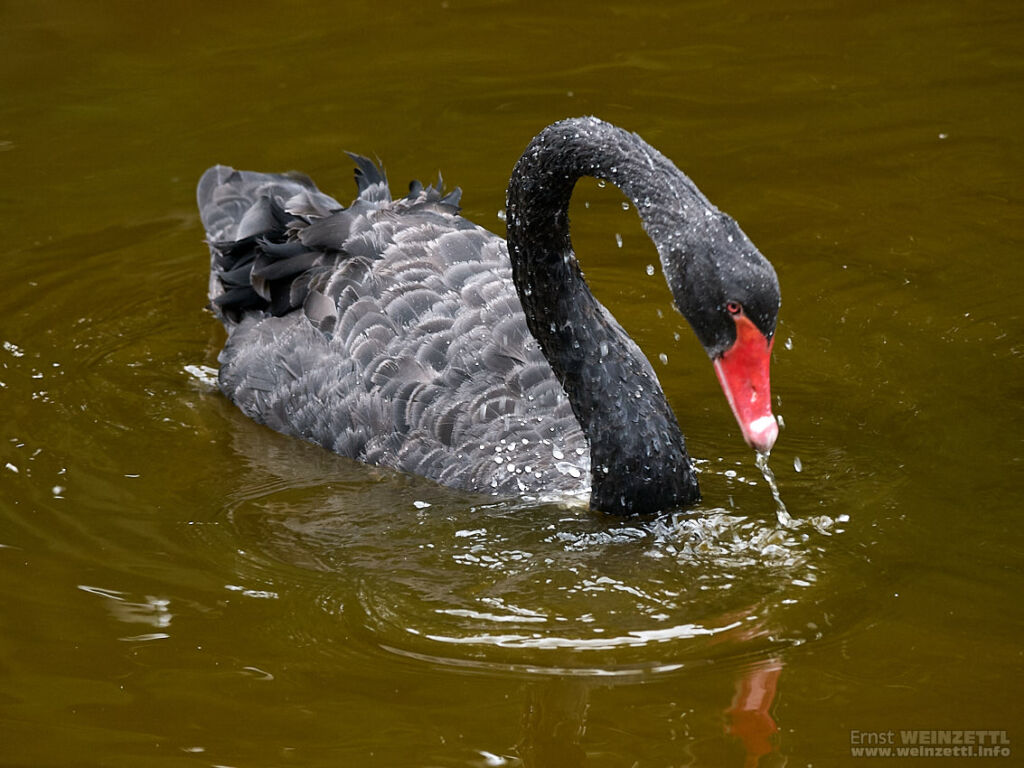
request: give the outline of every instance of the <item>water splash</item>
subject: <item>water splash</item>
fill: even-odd
[[[205,365],[200,365],[191,364],[183,366],[183,370],[191,377],[193,381],[205,387],[216,389],[218,386],[218,369]]]
[[[232,504],[230,526],[253,544],[243,547],[242,571],[232,583],[285,595],[291,583],[317,595],[291,623],[308,635],[337,631],[339,615],[362,645],[435,664],[535,674],[646,675],[771,652],[819,638],[824,624],[819,607],[827,533],[810,518],[776,520],[745,512],[747,497],[755,508],[752,476],[700,462],[703,475],[718,475],[722,484],[743,498],[729,508],[704,506],[648,519],[615,520],[587,512],[585,499],[464,501],[424,482],[395,483],[389,476],[368,483],[361,467],[348,478],[335,460],[312,472],[304,455],[284,479]],[[274,470],[281,471],[281,457],[274,453]]]
[[[770,452],[758,452],[756,458],[755,462],[770,490],[776,505],[776,513],[779,524],[786,528],[792,529],[796,526],[785,504],[781,499],[781,495],[776,478],[769,464]]]

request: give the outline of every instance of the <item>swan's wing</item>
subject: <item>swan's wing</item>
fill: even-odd
[[[391,202],[383,175],[369,162],[358,163],[359,198],[345,210],[302,178],[219,172],[222,184],[247,185],[248,192],[221,192],[218,197],[233,206],[241,194],[258,194],[249,206],[203,215],[210,235],[214,282],[222,290],[211,298],[231,333],[221,357],[221,387],[249,416],[280,431],[304,437],[346,456],[423,475],[453,486],[506,493],[586,485],[589,453],[567,399],[527,328],[512,281],[504,241],[457,215],[456,197],[414,183],[407,198]],[[237,239],[216,240],[219,231]]]
[[[311,179],[300,173],[270,174],[239,171],[227,166],[217,165],[207,170],[200,179],[197,188],[197,201],[202,222],[210,242],[224,242],[240,240],[269,230],[274,226],[268,218],[269,211],[266,203],[273,201],[280,208],[297,210],[308,215],[323,216],[343,208],[334,199],[319,191]]]

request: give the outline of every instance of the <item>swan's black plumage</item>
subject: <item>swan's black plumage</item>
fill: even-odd
[[[590,490],[591,507],[618,513],[656,511],[690,504],[700,495],[680,428],[646,357],[586,287],[570,244],[567,217],[569,196],[580,175],[598,176],[616,184],[633,200],[658,251],[677,302],[712,358],[730,346],[737,332],[723,309],[726,301],[740,299],[753,323],[770,340],[779,303],[774,270],[729,217],[718,211],[672,163],[636,136],[592,117],[554,123],[533,139],[512,173],[507,198],[508,242],[459,216],[458,195],[414,182],[407,197],[392,201],[384,175],[372,162],[354,155],[359,196],[347,209],[323,193],[306,176],[240,172],[220,165],[207,170],[198,186],[198,201],[211,252],[210,299],[230,335],[220,358],[220,388],[253,419],[361,461],[422,475],[449,486],[504,495],[545,495]]]

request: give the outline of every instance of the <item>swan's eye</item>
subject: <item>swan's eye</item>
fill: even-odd
[[[730,314],[734,315],[738,315],[742,311],[742,307],[740,303],[735,301],[729,301],[726,305],[726,309]]]

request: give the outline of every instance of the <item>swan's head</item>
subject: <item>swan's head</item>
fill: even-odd
[[[770,451],[778,435],[778,424],[771,411],[769,365],[780,301],[779,285],[774,269],[730,216],[710,208],[697,222],[687,222],[685,229],[660,247],[664,268],[678,308],[686,318],[712,361],[724,393],[740,426],[746,442],[762,454]]]

